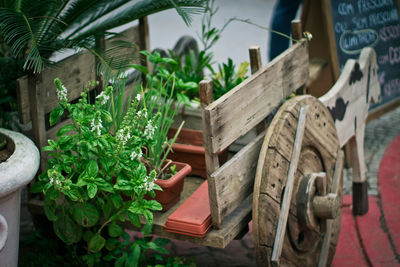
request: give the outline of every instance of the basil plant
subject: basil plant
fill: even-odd
[[[47,217],[53,224],[54,232],[66,244],[79,246],[79,255],[87,265],[92,266],[105,261],[121,266],[136,266],[144,255],[144,251],[149,248],[165,254],[164,241],[129,242],[130,237],[120,225],[126,221],[141,229],[145,218],[144,229],[150,229],[153,222],[153,211],[161,210],[161,206],[156,200],[145,200],[144,195],[155,196],[154,190],[161,190],[154,182],[156,171],[147,169],[144,163],[142,152],[142,147],[150,147],[157,141],[153,134],[160,122],[160,114],[149,112],[148,113],[141,94],[135,95],[121,123],[116,123],[117,117],[114,111],[115,97],[113,86],[109,86],[96,97],[94,104],[90,104],[88,100],[89,88],[85,89],[77,103],[68,103],[67,90],[60,80],[56,78],[55,82],[60,103],[50,114],[50,124],[54,125],[65,112],[73,122],[64,126],[57,132],[58,140],[48,140],[48,145],[41,149],[48,152],[47,171],[41,174],[32,188],[32,192],[44,194],[44,210]]]

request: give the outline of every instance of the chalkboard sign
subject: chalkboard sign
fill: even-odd
[[[358,58],[362,47],[372,47],[376,50],[378,65],[378,77],[381,87],[382,102],[372,107],[372,109],[378,106],[400,97],[400,30],[398,0],[363,0],[345,1],[331,0],[331,8],[333,28],[336,42],[338,60],[341,70],[348,58]]]

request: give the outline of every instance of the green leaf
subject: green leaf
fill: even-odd
[[[54,188],[54,186],[50,186],[46,192],[45,193],[46,197],[52,200],[56,200],[59,196],[60,195],[59,191]]]
[[[99,234],[95,234],[91,239],[89,243],[89,250],[92,252],[99,252],[104,246],[106,242],[106,240]]]
[[[30,189],[30,192],[33,193],[39,193],[43,192],[44,187],[47,183],[43,181],[36,181]]]
[[[147,67],[143,66],[139,64],[131,64],[133,65],[128,65],[131,67],[137,70],[142,73],[147,74],[148,74],[149,71],[148,71]]]
[[[97,224],[100,218],[100,214],[96,207],[93,205],[89,203],[78,203],[74,208],[73,213],[73,217],[76,222],[80,225],[84,227],[91,227]]]
[[[128,217],[130,221],[134,226],[139,227],[141,226],[140,218],[139,215],[128,211],[128,213],[127,211]]]
[[[108,230],[108,234],[112,237],[117,237],[121,236],[124,232],[122,228],[117,224],[115,223],[111,223],[110,225],[109,223]]]
[[[48,198],[46,198],[44,204],[44,210],[45,214],[50,221],[55,221],[57,220],[56,211],[56,203],[55,201]]]
[[[118,193],[114,193],[116,194],[111,195],[111,199],[113,204],[116,209],[117,207],[117,209],[121,207],[123,203],[123,200],[120,194]]]
[[[116,247],[116,246],[119,242],[120,241],[116,238],[108,238],[106,241],[105,248],[110,251],[113,251]]]
[[[43,147],[42,148],[42,152],[51,151],[52,151],[55,149],[51,146],[45,146]]]
[[[71,131],[76,129],[75,125],[71,124],[68,124],[60,128],[58,132],[57,131],[57,136],[61,136]]]
[[[73,137],[69,135],[64,135],[66,136],[62,136],[58,139],[57,143],[60,147],[61,149],[66,150],[70,150],[74,145],[74,143],[72,141]]]
[[[49,145],[54,149],[52,150],[56,150],[58,148],[57,144],[54,140],[50,139],[48,141]]]
[[[55,107],[52,111],[51,111],[49,120],[50,122],[50,126],[53,126],[59,119],[63,114],[64,113],[64,109],[60,106]]]
[[[83,259],[89,267],[90,267],[94,266],[95,262],[95,255],[93,254],[86,254],[88,255],[84,255],[83,258]]]
[[[77,243],[81,238],[82,236],[82,228],[71,219],[67,214],[61,213],[60,213],[57,219],[53,224],[53,227],[55,232],[58,237],[66,243],[69,244]]]
[[[111,115],[110,112],[109,112],[105,110],[101,110],[101,113],[107,122],[112,122],[112,120],[113,120]]]
[[[96,194],[98,189],[97,185],[93,184],[87,184],[87,190],[89,198],[94,198]]]
[[[135,267],[139,266],[139,262],[141,253],[141,247],[137,244],[133,244],[132,254],[131,252],[129,256],[128,255],[127,263],[129,263],[128,267]]]
[[[97,161],[93,160],[90,160],[86,167],[85,171],[87,172],[88,176],[95,177],[97,176],[98,172],[98,166]]]
[[[63,193],[67,196],[73,201],[78,201],[81,197],[81,195],[79,191],[79,187],[77,186],[71,185],[69,189],[64,190]]]
[[[164,248],[153,242],[148,242],[147,244],[149,249],[151,249],[159,253],[164,254],[168,254],[168,251]]]
[[[151,234],[152,232],[152,224],[148,223],[145,225],[144,225],[142,229],[141,230],[141,231],[145,236]]]
[[[114,207],[111,199],[109,198],[108,198],[103,206],[103,214],[105,218],[109,218],[114,210]]]
[[[88,243],[89,243],[91,239],[94,235],[94,233],[92,231],[89,230],[85,231],[85,232],[83,236],[83,239]]]
[[[155,200],[149,200],[151,201],[147,201],[146,207],[147,207],[152,210],[162,210],[162,205],[160,203]]]
[[[147,221],[147,223],[151,225],[152,223],[153,225],[153,214],[152,212],[148,210],[144,210],[143,214]]]

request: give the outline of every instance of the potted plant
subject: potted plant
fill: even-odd
[[[136,267],[145,250],[150,248],[159,252],[166,252],[161,246],[162,241],[131,242],[130,237],[118,224],[127,220],[148,234],[153,220],[153,211],[163,209],[159,202],[152,199],[146,199],[146,195],[155,196],[154,190],[162,189],[154,182],[159,174],[156,169],[148,169],[151,154],[150,150],[157,141],[157,129],[162,118],[162,112],[152,113],[154,98],[148,97],[149,103],[139,93],[132,101],[126,113],[116,112],[120,102],[115,91],[116,86],[109,86],[98,96],[93,104],[89,103],[86,89],[77,103],[68,103],[66,89],[59,79],[55,79],[60,104],[50,113],[50,124],[54,125],[66,111],[73,122],[64,126],[57,132],[58,140],[49,140],[49,145],[41,149],[49,152],[49,159],[47,163],[47,171],[41,174],[30,190],[34,193],[44,193],[44,211],[47,217],[52,223],[55,234],[77,254],[75,258],[82,264],[92,266],[102,261],[111,262],[115,264],[131,264]],[[147,223],[143,227],[143,220]]]
[[[148,84],[148,88],[142,99],[141,104],[145,113],[147,113],[147,124],[144,130],[144,135],[153,137],[154,142],[144,144],[141,149],[136,151],[135,157],[139,158],[146,166],[147,170],[151,170],[156,173],[154,182],[161,187],[162,190],[155,190],[155,198],[162,206],[162,211],[166,211],[171,207],[180,199],[180,195],[183,189],[184,179],[191,172],[192,168],[190,165],[179,162],[175,162],[168,158],[179,133],[183,125],[183,121],[175,133],[170,138],[168,134],[177,111],[174,107],[175,102],[172,97],[172,92],[167,98],[161,97],[161,92],[166,84],[170,84],[170,81],[175,79],[174,75],[168,76],[165,82],[155,83],[149,79]],[[137,94],[139,99],[142,94]]]
[[[18,260],[19,235],[20,213],[20,195],[22,188],[32,180],[38,170],[39,164],[39,153],[36,147],[31,140],[19,133],[0,128],[0,261],[2,266],[18,266]]]
[[[177,117],[173,122],[169,137],[172,138],[177,132],[178,125],[185,121],[185,128],[181,129],[175,144],[172,147],[172,151],[169,157],[174,160],[187,163],[192,166],[192,174],[206,177],[205,160],[205,151],[202,145],[202,131],[201,114],[197,98],[194,97],[193,91],[198,94],[198,82],[184,80],[185,76],[174,67],[180,64],[175,59],[167,57],[161,57],[160,53],[156,51],[152,54],[146,51],[141,52],[148,57],[146,58],[154,64],[154,74],[149,74],[147,70],[135,64],[134,67],[146,73],[148,82],[157,83],[169,79],[167,78],[173,74],[177,76],[173,83],[169,82],[163,88],[162,94],[171,94],[178,104],[175,106]],[[227,64],[219,65],[219,72],[213,73],[213,90],[216,97],[220,97],[241,82],[245,77],[248,65],[248,63],[242,63],[237,72],[235,66],[230,58]],[[225,162],[228,154],[228,150],[224,150],[220,155],[220,161]],[[203,57],[201,55],[205,51],[201,51],[199,57]],[[175,68],[176,72],[170,71]],[[188,96],[192,97],[188,101]],[[192,78],[196,81],[201,79],[197,79]]]

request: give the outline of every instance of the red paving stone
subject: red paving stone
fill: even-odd
[[[355,223],[352,212],[352,206],[348,204],[351,203],[351,196],[345,196],[343,201],[344,205],[342,210],[341,227],[338,243],[332,266],[336,267],[349,266],[368,266],[368,262],[366,260],[361,247],[355,228]]]
[[[380,164],[378,176],[378,186],[381,199],[381,203],[384,215],[385,215],[385,222],[398,253],[400,252],[400,133],[388,146],[382,159]]]
[[[373,266],[399,266],[392,248],[390,244],[388,236],[383,230],[380,221],[382,217],[381,211],[379,205],[379,201],[378,197],[369,196],[369,209],[368,213],[363,216],[359,216],[355,217],[360,239],[366,255]]]

